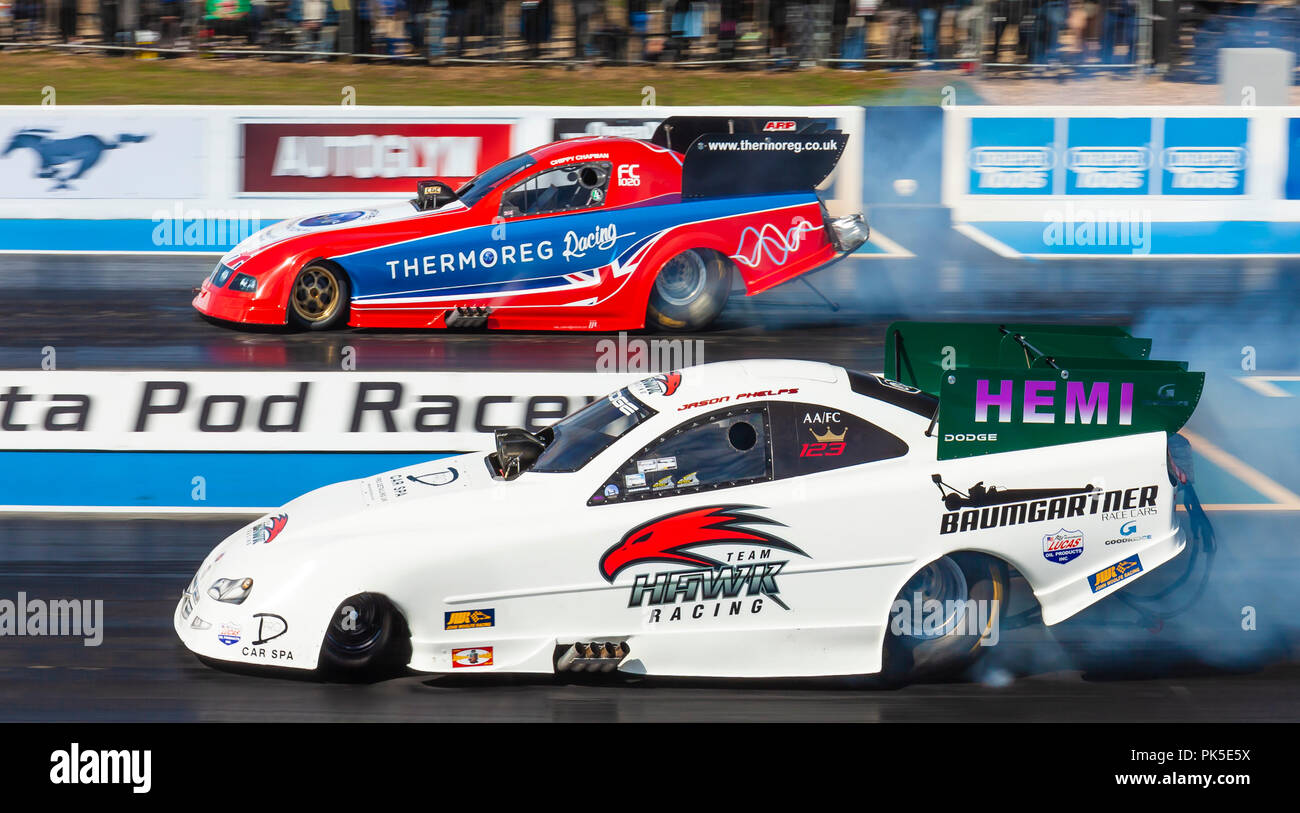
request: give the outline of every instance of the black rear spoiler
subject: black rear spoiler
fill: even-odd
[[[660,124],[651,143],[683,152],[682,198],[723,197],[812,191],[830,175],[847,145],[848,136],[834,127],[834,119],[755,117],[670,117]]]

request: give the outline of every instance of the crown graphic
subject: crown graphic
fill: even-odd
[[[818,442],[839,442],[843,441],[847,433],[847,428],[837,435],[831,431],[828,426],[827,433],[819,435],[811,427],[809,430]]]

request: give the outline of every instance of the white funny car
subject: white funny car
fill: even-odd
[[[1150,342],[1112,329],[896,323],[888,336],[885,377],[819,363],[775,360],[723,362],[650,377],[612,393],[542,431],[500,430],[495,451],[459,455],[314,490],[224,539],[205,559],[174,610],[174,626],[185,646],[208,662],[380,677],[404,668],[432,673],[607,671],[676,676],[811,676],[959,667],[971,660],[1004,606],[1012,568],[1024,577],[1049,626],[1122,589],[1180,553],[1188,539],[1175,514],[1176,492],[1190,487],[1167,448],[1199,399],[1202,375],[1177,362],[1149,361]]]

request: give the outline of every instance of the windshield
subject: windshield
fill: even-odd
[[[487,170],[469,181],[457,190],[457,198],[467,206],[472,206],[490,192],[495,186],[521,169],[537,163],[531,155],[521,154],[505,161]]]
[[[656,413],[637,400],[625,388],[594,402],[539,433],[540,439],[547,445],[530,470],[537,472],[570,472],[578,470],[634,427]]]

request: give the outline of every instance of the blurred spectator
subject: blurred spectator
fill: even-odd
[[[1134,0],[1106,0],[1101,35],[1100,56],[1103,64],[1118,64],[1115,54],[1115,45],[1123,45],[1126,50],[1126,63],[1135,62],[1135,48],[1136,12]]]
[[[731,59],[735,57],[739,25],[742,17],[743,9],[741,0],[723,0],[719,5],[719,19],[717,33],[717,58],[722,59]]]
[[[298,47],[302,50],[319,54],[319,53],[333,50],[333,42],[326,39],[326,16],[328,12],[333,11],[332,4],[325,0],[291,0],[288,12],[288,20],[295,24],[299,32]]]
[[[470,4],[469,0],[449,0],[449,10],[447,20],[447,34],[455,38],[454,56],[459,57],[464,56],[467,35],[468,31]]]
[[[787,38],[787,17],[786,10],[787,0],[768,0],[768,15],[767,24],[769,33],[768,42],[768,56],[784,56],[786,52]]]
[[[915,13],[920,26],[921,42],[921,55],[925,63],[930,63],[938,57],[938,35],[939,7],[941,0],[914,0]]]
[[[973,61],[980,59],[983,43],[984,23],[988,8],[986,0],[958,0],[954,26],[955,36],[960,44],[955,55],[961,59]]]
[[[444,41],[446,36],[449,7],[448,0],[429,0],[426,18],[426,39],[428,56],[435,59],[444,56]]]
[[[527,45],[527,54],[530,59],[540,59],[542,43],[548,41],[550,37],[552,18],[551,0],[524,0],[521,4],[521,26],[523,35]]]
[[[627,0],[626,6],[627,12],[628,47],[627,51],[629,61],[636,60],[644,61],[648,59],[649,14],[647,10],[647,0]],[[634,37],[637,41],[636,50],[633,50],[632,41]]]
[[[249,0],[247,19],[246,41],[250,45],[256,45],[260,43],[263,26],[268,17],[267,0]]]
[[[401,0],[400,4],[404,15],[404,25],[407,40],[413,53],[423,56],[427,53],[425,41],[428,11],[428,0]]]
[[[165,47],[174,47],[180,34],[182,21],[185,13],[183,0],[159,0],[158,8],[159,18],[160,46]]]
[[[111,45],[115,43],[118,24],[118,11],[119,7],[118,0],[99,0],[100,42]]]
[[[36,38],[44,12],[43,3],[39,0],[13,0],[12,9],[14,32],[15,39],[19,41]]]
[[[786,52],[796,65],[807,64],[814,56],[814,22],[810,0],[787,0],[785,5],[786,23]]]
[[[574,58],[580,60],[587,59],[591,51],[590,39],[592,19],[598,10],[595,0],[571,0],[574,30]]]
[[[63,43],[71,42],[76,38],[77,18],[77,0],[56,0],[58,8],[58,17],[60,38]]]
[[[899,0],[885,0],[875,17],[884,29],[883,35],[884,41],[883,58],[891,60],[905,60],[911,58],[912,43],[914,35],[913,14],[899,5]]]
[[[1028,31],[1027,54],[1027,62],[1034,65],[1044,65],[1054,62],[1057,57],[1059,35],[1065,23],[1065,3],[1061,0],[1045,0],[1032,9]]]
[[[1078,51],[1077,61],[1081,63],[1088,61],[1089,56],[1097,47],[1100,37],[1100,6],[1096,0],[1084,0],[1070,14],[1070,29]]]
[[[372,21],[370,0],[351,0],[352,28],[352,54],[372,54]]]

